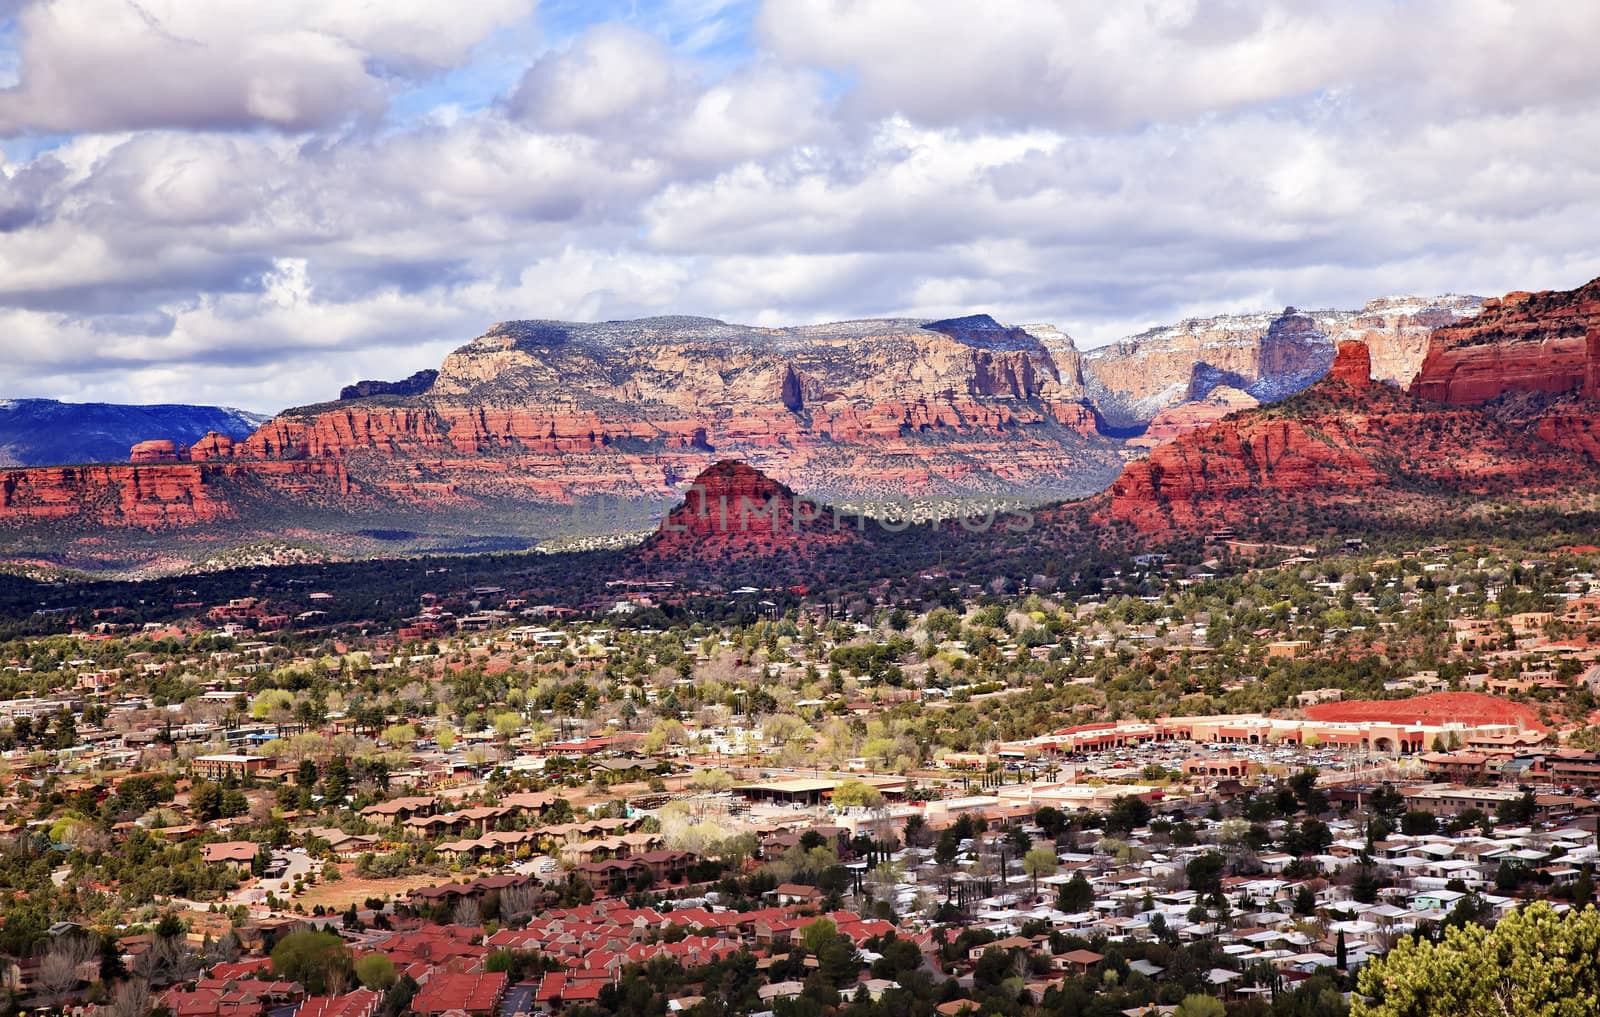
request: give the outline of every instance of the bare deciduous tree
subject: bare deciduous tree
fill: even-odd
[[[515,886],[504,889],[498,897],[502,922],[508,923],[518,922],[532,917],[536,910],[540,897],[539,891],[534,886]]]
[[[79,934],[69,934],[55,938],[41,959],[38,974],[38,983],[47,996],[53,999],[61,999],[80,983],[82,966],[98,957],[98,947],[90,937]]]
[[[481,917],[479,903],[475,898],[464,898],[455,905],[452,914],[452,920],[454,924],[465,927],[478,927],[481,923]]]
[[[169,937],[159,937],[133,960],[132,973],[136,978],[145,980],[154,985],[168,985],[191,978],[200,971],[199,959],[180,936]]]
[[[154,1008],[154,999],[148,980],[136,977],[127,979],[117,985],[110,1001],[100,1009],[100,1017],[149,1017]]]
[[[220,963],[237,961],[242,953],[242,948],[236,933],[230,930],[217,940],[209,944],[209,948],[205,952],[205,961],[207,965]]]
[[[345,992],[351,981],[352,969],[348,953],[344,953],[340,961],[329,964],[324,977],[327,994],[331,996],[339,996]]]

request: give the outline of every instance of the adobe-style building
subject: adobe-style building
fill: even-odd
[[[237,779],[242,779],[260,774],[271,767],[275,761],[272,757],[256,756],[230,753],[196,756],[191,763],[196,774],[206,779],[216,781],[231,776]]]

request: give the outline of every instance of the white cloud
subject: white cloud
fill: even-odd
[[[704,83],[695,65],[675,56],[659,38],[632,26],[604,23],[581,34],[567,48],[545,54],[535,61],[504,103],[509,117],[535,130],[570,133],[605,142],[635,156],[669,159],[684,174],[703,168],[762,157],[817,138],[829,130],[820,76],[808,70],[758,60],[713,83]]]
[[[674,81],[679,73],[665,44],[650,34],[621,24],[604,24],[587,31],[566,50],[546,54],[533,64],[507,102],[513,115],[540,127],[560,131],[605,131],[624,125],[634,129],[671,99],[681,83]]]
[[[764,42],[784,58],[843,70],[859,83],[852,100],[864,116],[902,114],[926,123],[994,122],[1043,124],[1099,130],[1208,115],[1331,93],[1364,103],[1394,105],[1403,114],[1469,110],[1503,112],[1543,103],[1582,105],[1600,94],[1587,41],[1600,34],[1600,8],[1584,4],[1515,5],[1499,0],[1362,0],[1336,5],[1292,1],[1264,4],[1241,0],[1105,3],[1088,0],[991,0],[979,10],[963,0],[876,0],[868,5],[841,0],[767,0],[759,24]]]
[[[207,0],[32,0],[19,13],[18,85],[0,91],[0,133],[95,131],[171,127],[223,129],[262,125],[297,131],[332,126],[348,118],[381,111],[389,89],[384,75],[429,74],[455,65],[489,32],[529,12],[532,0],[479,0],[463,6],[413,0],[379,4],[366,0]]]
[[[79,131],[55,148],[0,159],[0,359],[12,369],[4,395],[217,400],[263,409],[324,399],[355,378],[406,376],[500,319],[694,313],[765,324],[859,316],[990,312],[1012,321],[1052,321],[1085,340],[1106,341],[1181,316],[1284,304],[1352,306],[1376,294],[1571,286],[1600,273],[1600,121],[1590,115],[1586,7],[1364,2],[1353,7],[997,4],[984,19],[938,1],[839,5],[771,0],[758,25],[765,49],[731,57],[732,7],[690,0],[662,21],[694,26],[692,46],[650,23],[594,25],[558,48],[495,67],[491,92],[467,102],[473,43],[522,8],[514,2],[476,7],[459,24],[420,1],[396,17],[362,17],[361,6],[290,4],[290,15],[173,3],[121,45],[111,28],[85,22],[86,0],[24,8],[23,88],[0,99],[0,122]],[[437,107],[354,130],[347,119],[384,103],[393,75],[415,76],[468,60]],[[210,52],[244,44],[246,28],[274,46],[224,68]],[[74,83],[98,53],[112,77]],[[322,40],[302,53],[286,43],[302,30]],[[148,85],[116,90],[149,64]]]
[[[771,66],[758,66],[744,71],[702,92],[679,125],[668,147],[684,162],[720,164],[758,158],[811,142],[831,132],[819,80],[815,74]]]

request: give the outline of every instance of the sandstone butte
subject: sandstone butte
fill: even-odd
[[[1448,296],[1432,298],[1388,297],[1371,300],[1359,311],[1285,309],[1281,312],[1222,315],[1151,329],[1128,340],[1083,353],[1083,372],[1091,398],[1103,419],[1117,428],[1148,422],[1170,430],[1185,421],[1184,410],[1222,388],[1232,389],[1261,402],[1276,401],[1304,388],[1326,374],[1338,342],[1360,339],[1372,349],[1375,377],[1403,386],[1411,381],[1422,361],[1433,329],[1475,313],[1483,302],[1477,296]],[[1144,443],[1157,444],[1163,436],[1158,432]]]
[[[262,504],[282,510],[303,503],[426,513],[568,502],[597,495],[655,500],[673,496],[710,462],[733,456],[824,496],[980,492],[1043,488],[1082,494],[1103,488],[1124,462],[1120,442],[1098,434],[1071,339],[1051,329],[1009,328],[981,315],[941,322],[867,321],[784,329],[752,328],[692,317],[591,324],[527,321],[501,324],[447,357],[441,367],[398,384],[366,383],[350,388],[355,398],[284,412],[242,442],[212,433],[187,448],[158,438],[133,447],[128,468],[0,472],[0,524],[50,520],[80,519],[93,525],[172,525],[246,516]]]
[[[1234,414],[1153,450],[1145,460],[1131,464],[1092,508],[1096,520],[1130,525],[1140,533],[1248,525],[1257,531],[1294,532],[1328,509],[1367,516],[1426,519],[1428,513],[1481,496],[1513,493],[1528,501],[1559,497],[1573,487],[1600,482],[1600,408],[1594,404],[1600,368],[1598,280],[1574,291],[1511,295],[1488,303],[1480,318],[1435,329],[1417,377],[1405,392],[1372,380],[1372,353],[1364,341],[1341,342],[1327,377],[1300,394],[1277,404]]]
[[[739,558],[808,557],[825,548],[853,542],[860,538],[848,521],[834,515],[830,509],[799,497],[790,489],[744,463],[725,459],[712,465],[695,477],[681,501],[664,517],[658,530],[637,552],[645,560],[668,560],[689,563],[699,560],[722,562]]]
[[[259,501],[274,494],[305,502],[326,502],[350,495],[351,488],[344,466],[338,459],[300,462],[220,463],[177,462],[46,467],[0,471],[0,521],[27,522],[61,521],[93,525],[156,528],[203,524],[238,518],[241,501]]]
[[[1480,316],[1436,331],[1411,391],[1424,398],[1456,406],[1483,404],[1511,392],[1565,393],[1578,392],[1591,399],[1600,393],[1600,279],[1573,291],[1513,292],[1498,300],[1489,300]]]
[[[1106,483],[1122,462],[1116,444],[1098,435],[1070,340],[1053,349],[1038,337],[981,316],[944,322],[872,321],[787,329],[754,329],[703,319],[658,319],[590,325],[553,322],[505,323],[447,357],[428,392],[410,399],[327,405],[281,415],[236,449],[236,457],[271,459],[377,456],[403,468],[373,479],[403,488],[408,471],[446,478],[467,498],[505,491],[533,500],[565,501],[576,495],[668,496],[713,459],[734,455],[778,477],[832,495],[998,490],[1039,483],[1088,491]]]
[[[399,382],[352,385],[349,399],[284,412],[242,442],[211,434],[187,448],[157,439],[135,445],[126,468],[0,472],[0,526],[46,519],[108,525],[175,525],[249,516],[263,505],[440,512],[563,502],[600,495],[654,500],[675,496],[708,463],[733,456],[824,499],[1026,491],[1070,497],[1104,489],[1131,451],[1102,429],[1117,413],[1151,423],[1140,445],[1158,445],[1264,398],[1279,398],[1329,369],[1329,336],[1360,335],[1403,363],[1432,323],[1451,323],[1480,301],[1463,298],[1373,300],[1360,312],[1295,312],[1194,321],[1086,355],[1051,326],[1006,327],[983,315],[945,321],[875,320],[793,328],[750,328],[698,317],[590,324],[535,321],[505,322],[448,356],[439,370]]]

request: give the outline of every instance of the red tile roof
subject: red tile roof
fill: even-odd
[[[504,992],[508,976],[503,972],[492,973],[482,972],[437,972],[421,987],[412,1003],[412,1011],[425,1016],[443,1013],[450,1010],[462,1010],[470,1014],[489,1014],[495,1010]]]

